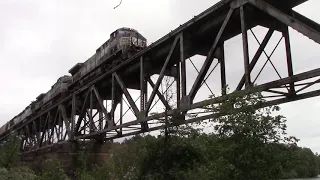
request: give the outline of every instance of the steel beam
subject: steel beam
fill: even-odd
[[[164,94],[161,94],[159,90],[156,90],[156,93],[159,98],[165,106],[166,108],[170,110],[172,109],[168,102],[163,95]],[[155,85],[149,77],[147,77],[147,82],[149,82],[149,83],[153,89],[155,89]]]
[[[274,88],[280,87],[283,85],[292,83],[319,76],[320,78],[320,68],[314,70],[294,75],[294,76],[281,79],[277,80],[267,83],[256,86],[256,88],[257,88],[263,91]],[[151,116],[149,116],[144,120],[133,120],[127,123],[126,123],[109,128],[103,130],[99,132],[95,132],[90,135],[88,135],[78,136],[78,139],[86,138],[87,136],[91,136],[96,135],[100,133],[104,133],[115,129],[127,127],[145,121],[162,118],[166,116],[164,115],[166,114],[170,116],[174,115],[176,113],[176,109],[175,109],[164,112],[156,114]],[[194,103],[191,105],[189,110],[200,108],[207,106],[211,104],[221,103],[229,97],[229,95],[224,95],[226,96],[222,96],[206,100],[196,103]],[[318,93],[313,92],[312,95],[306,95],[306,98],[310,96],[310,97],[314,97],[320,95],[320,91],[318,95]],[[289,99],[286,101],[282,100],[274,101],[277,102],[282,103],[292,101]],[[247,91],[245,90],[241,90],[243,91],[238,91],[240,92]],[[304,97],[302,94],[299,98]]]
[[[226,95],[227,82],[226,79],[226,72],[225,65],[224,44],[222,44],[220,48],[221,57],[218,59],[220,64],[220,69],[221,83],[221,87],[222,95]]]
[[[262,11],[273,17],[283,23],[295,29],[307,37],[308,37],[318,43],[320,43],[320,32],[317,30],[309,26],[306,22],[304,24],[301,20],[303,19],[298,19],[274,7],[262,0],[248,0],[250,3]]]
[[[93,86],[92,89],[95,94],[96,97],[99,105],[103,113],[106,120],[106,126],[109,127],[107,126],[112,126],[114,125],[112,119],[110,119],[106,108],[104,107],[102,98],[101,98],[99,93],[97,89]]]
[[[134,102],[134,101],[128,91],[127,88],[122,80],[117,74],[118,73],[114,73],[113,75],[116,79],[118,83],[121,88],[121,89],[129,102],[130,105],[133,110],[136,117],[137,117],[139,113],[139,109],[138,108]]]
[[[189,96],[190,102],[188,103],[192,103],[195,96],[200,87],[200,85],[204,78],[213,60],[213,55],[217,48],[220,41],[220,39],[228,23],[230,18],[233,13],[234,9],[232,8],[231,7],[216,37],[214,42],[209,51],[205,61],[201,69],[199,74],[196,79],[190,91]]]
[[[145,69],[145,65],[144,60],[142,55],[140,58],[140,111],[142,111],[142,113],[145,109],[145,105],[146,107],[145,103],[147,96],[146,89],[147,83],[145,79],[146,75],[144,74],[146,74]]]
[[[176,97],[177,105],[177,109],[180,109],[181,91],[181,87],[180,89],[181,83],[181,77],[180,72],[181,74],[180,69],[180,63],[179,61],[176,65],[176,67],[177,75],[175,76],[176,86],[176,93],[177,99]]]
[[[249,65],[249,73],[251,73],[251,72],[255,66],[257,62],[269,41],[274,31],[274,29],[270,28],[267,33],[262,42],[251,61]],[[237,91],[241,90],[245,82],[245,75],[243,75],[236,89]]]
[[[178,42],[179,38],[181,38],[181,35],[177,36],[176,36],[173,43],[168,55],[162,68],[159,76],[154,88],[153,89],[147,104],[146,109],[147,113],[149,111],[152,101],[153,101],[156,94],[156,90],[157,91],[164,76],[164,72],[167,67],[168,64],[170,60],[174,50],[175,50],[177,42]]]
[[[75,128],[75,132],[77,136],[78,133],[78,129],[79,131],[80,125],[81,123],[83,118],[84,118],[86,111],[86,107],[88,103],[88,99],[89,99],[91,92],[90,90],[91,89],[87,90],[84,100],[80,113],[79,118],[78,116],[77,122]]]
[[[290,41],[289,36],[289,30],[287,26],[284,26],[283,31],[283,33],[282,33],[285,40],[286,57],[287,61],[288,76],[291,77],[294,75],[293,70],[292,60],[291,49]],[[290,83],[289,95],[291,96],[295,94],[295,90],[294,83]]]
[[[180,55],[181,71],[181,93],[183,99],[187,94],[186,89],[186,67],[184,47],[184,34],[182,33],[180,37]]]
[[[245,86],[246,88],[250,86],[251,85],[251,81],[249,65],[249,52],[248,45],[247,28],[245,14],[244,9],[244,5],[243,5],[241,6],[240,7],[241,28],[242,34],[243,49],[244,63],[245,81]]]

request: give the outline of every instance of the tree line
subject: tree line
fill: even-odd
[[[217,180],[262,180],[316,177],[320,170],[320,154],[314,154],[310,148],[297,146],[298,138],[286,135],[286,118],[280,115],[272,115],[281,109],[277,106],[264,106],[265,101],[259,91],[254,90],[238,93],[231,95],[223,102],[219,104],[212,104],[207,107],[208,111],[219,114],[216,118],[208,120],[212,125],[210,126],[211,132],[204,133],[203,128],[196,128],[192,125],[200,125],[205,122],[198,122],[194,124],[175,126],[176,119],[168,117],[162,120],[165,127],[158,136],[144,135],[138,135],[121,143],[112,143],[110,149],[108,160],[102,165],[98,166],[87,164],[84,157],[79,160],[84,162],[79,164],[76,171],[76,179],[85,180],[97,179],[130,180],[186,179]],[[14,137],[0,147],[0,179],[27,179],[68,179],[56,160],[48,160],[41,173],[36,174],[31,169],[18,166],[18,152],[19,146]]]

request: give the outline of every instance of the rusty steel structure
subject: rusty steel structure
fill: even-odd
[[[169,33],[143,50],[119,64],[115,64],[114,67],[89,83],[73,91],[62,100],[47,108],[31,119],[12,129],[22,137],[22,152],[27,153],[68,141],[92,139],[103,142],[104,141],[156,130],[164,127],[160,122],[165,116],[180,117],[178,123],[182,124],[214,118],[216,114],[209,114],[190,117],[186,114],[193,110],[200,109],[207,105],[220,102],[231,93],[244,90],[255,82],[251,77],[251,73],[261,56],[265,54],[268,61],[272,63],[270,59],[271,55],[266,55],[265,48],[274,32],[280,32],[284,41],[286,56],[281,60],[286,62],[287,77],[282,77],[276,80],[256,85],[265,92],[277,94],[277,98],[267,101],[271,104],[279,104],[319,96],[320,90],[306,90],[313,85],[319,82],[319,80],[299,84],[300,81],[309,80],[320,76],[320,69],[316,68],[302,73],[294,74],[293,69],[289,33],[289,26],[317,43],[320,43],[320,26],[292,9],[308,0],[223,0]],[[227,82],[226,76],[229,72],[225,69],[225,61],[224,42],[238,35],[242,36],[243,60],[243,76],[239,79],[237,87],[232,92],[226,92]],[[221,95],[210,99],[204,98],[197,102],[193,102],[201,86],[207,85],[206,79],[212,73],[208,70],[214,65],[220,69],[219,76],[215,78],[220,82]],[[253,27],[261,26],[268,29],[267,33],[255,53],[253,58],[249,58],[248,33]],[[187,78],[187,70],[186,63],[188,59],[196,54],[206,56],[206,58],[194,81]],[[172,77],[174,85],[174,93],[173,105],[159,88],[165,77]],[[133,114],[132,119],[123,118],[125,102]],[[165,108],[155,114],[150,111],[155,103],[161,103]],[[139,100],[134,98],[128,89],[139,91]],[[4,140],[10,132],[5,132],[0,138]],[[150,77],[157,74],[157,79],[154,83]],[[187,83],[191,85],[190,91],[187,91]],[[106,101],[111,102],[109,110]],[[157,96],[160,101],[155,101]],[[286,89],[282,91],[276,89]]]

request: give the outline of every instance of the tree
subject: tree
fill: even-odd
[[[164,107],[165,117],[157,120],[164,125],[162,130],[160,130],[160,134],[157,139],[147,147],[146,153],[140,166],[140,174],[138,179],[184,179],[185,176],[185,172],[192,168],[196,162],[200,161],[201,155],[197,147],[193,146],[189,138],[196,134],[197,130],[188,125],[178,126],[179,122],[180,122],[183,115],[179,114],[173,116],[169,116],[166,114],[170,108]],[[173,109],[175,102],[176,96],[175,91],[170,88],[173,82],[170,78],[163,78],[160,91],[169,106]]]
[[[38,178],[34,172],[30,169],[27,167],[19,166],[21,167],[14,167],[9,170],[9,171],[5,169],[4,168],[0,170],[0,179],[20,180],[37,180]]]
[[[213,164],[222,168],[218,174],[216,175],[223,174],[225,179],[236,179],[240,180],[261,179],[278,179],[281,175],[281,156],[275,153],[276,147],[280,142],[287,146],[296,146],[297,139],[293,137],[286,137],[286,119],[280,115],[274,115],[271,114],[281,109],[277,106],[263,106],[266,102],[258,89],[253,88],[246,91],[230,94],[226,100],[217,105],[210,105],[211,111],[218,112],[221,116],[210,121],[214,123],[214,132],[217,138],[217,142],[220,147],[216,149],[214,157],[219,159]],[[223,177],[217,177],[218,180]]]
[[[1,155],[0,162],[0,166],[10,170],[10,168],[16,166],[19,161],[20,144],[21,142],[19,138],[15,133],[11,133],[6,141],[1,145],[0,150],[0,157]]]
[[[47,159],[43,164],[43,171],[41,174],[40,173],[39,180],[49,180],[56,179],[67,180],[69,179],[62,168],[62,167],[59,161],[55,159]]]
[[[317,156],[308,148],[307,148],[296,147],[292,149],[291,154],[292,154],[291,159],[292,168],[296,174],[296,177],[304,178],[315,177],[319,174],[319,172],[317,160]]]

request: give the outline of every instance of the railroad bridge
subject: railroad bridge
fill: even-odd
[[[49,152],[56,147],[65,147],[57,149],[72,149],[69,142],[86,142],[92,140],[102,143],[111,140],[141,133],[155,131],[164,127],[159,121],[166,116],[180,117],[178,123],[182,124],[214,118],[217,114],[209,113],[191,117],[187,116],[188,112],[200,112],[203,107],[207,105],[221,102],[231,93],[244,90],[256,82],[251,71],[258,69],[258,77],[264,67],[255,67],[265,55],[267,59],[263,64],[269,63],[276,69],[271,60],[271,56],[266,53],[265,49],[273,35],[277,33],[281,35],[274,49],[283,46],[285,50],[283,58],[276,60],[286,63],[286,77],[279,76],[278,80],[269,79],[264,83],[260,83],[256,85],[269,95],[268,104],[279,104],[314,97],[320,95],[320,89],[311,89],[311,87],[319,82],[316,78],[320,76],[319,64],[314,64],[314,69],[300,73],[294,73],[293,68],[289,32],[290,27],[317,43],[320,43],[320,25],[297,12],[292,9],[308,0],[222,0],[177,28],[131,57],[118,64],[115,64],[103,74],[88,83],[70,92],[64,98],[11,129],[22,136],[22,155],[26,157],[34,156],[40,152]],[[226,88],[228,83],[226,76],[230,72],[225,66],[234,62],[225,62],[224,43],[235,36],[240,36],[242,40],[241,48],[243,53],[240,58],[242,62],[243,75],[239,77],[236,87],[227,92]],[[208,100],[210,94],[199,96],[197,103],[195,100],[200,88],[211,83],[206,81],[213,71],[218,71],[214,78],[220,83],[221,94]],[[251,58],[249,52],[248,34],[257,26],[267,29],[267,33],[261,42],[256,38],[259,45]],[[193,55],[201,55],[206,57],[195,79],[188,78],[188,68],[195,68],[186,64]],[[164,92],[159,91],[166,76],[172,79],[168,86],[173,90],[174,97],[169,101]],[[155,104],[161,104],[164,108],[154,113],[150,112]],[[134,114],[130,117],[124,118],[125,110],[126,105]],[[2,141],[6,139],[11,132],[7,131],[0,136]],[[133,98],[132,90],[139,94],[138,100]],[[102,154],[101,145],[96,152],[97,156]],[[158,76],[155,82],[150,78],[154,75]],[[303,61],[303,59],[295,59],[295,61]]]

